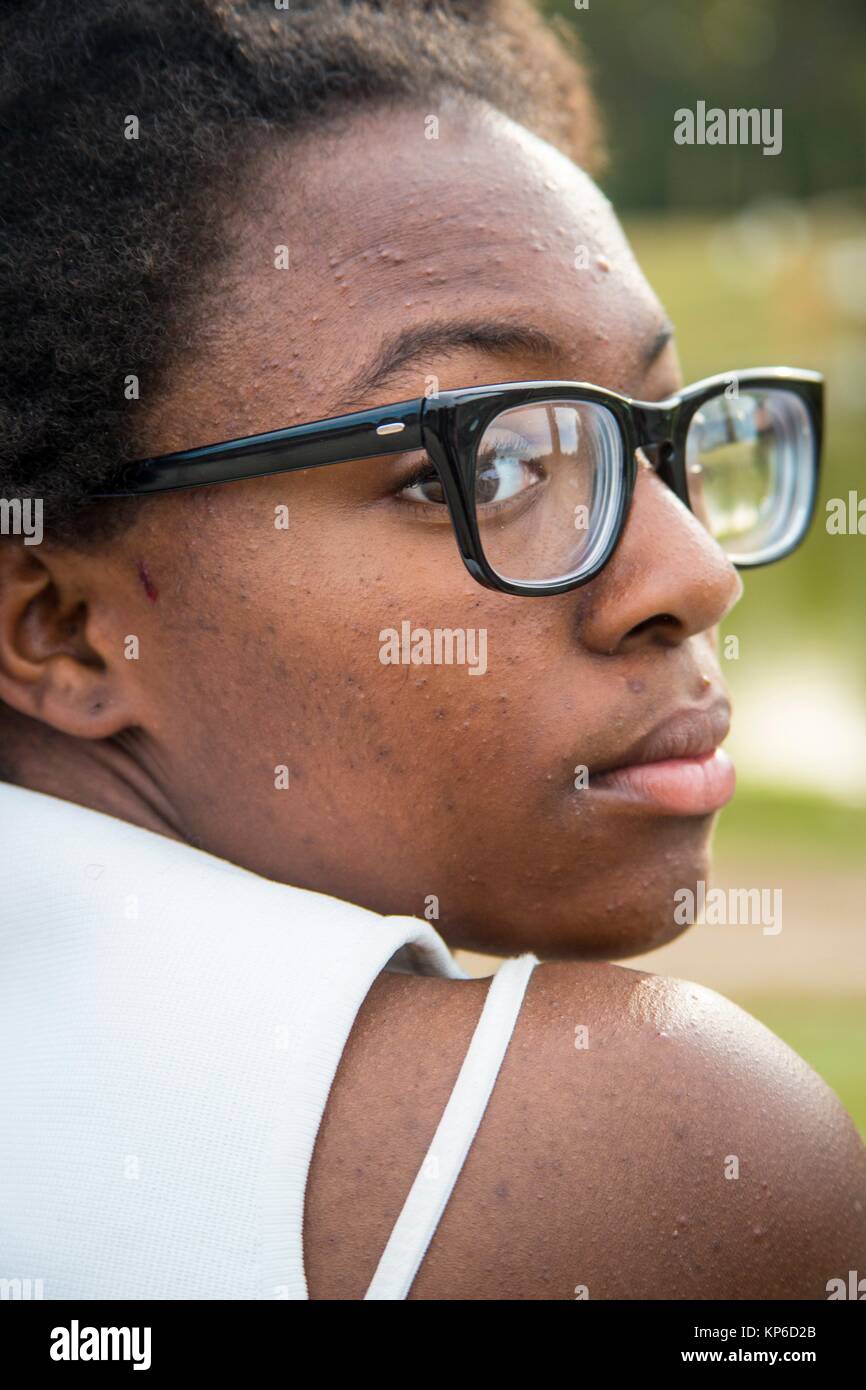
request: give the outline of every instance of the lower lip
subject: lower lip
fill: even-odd
[[[722,808],[732,798],[735,787],[735,770],[732,761],[720,747],[703,757],[675,759],[620,768],[589,778],[590,789],[597,792],[612,793],[671,815],[696,816],[710,814]]]

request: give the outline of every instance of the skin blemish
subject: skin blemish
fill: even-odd
[[[143,561],[139,561],[137,567],[137,571],[139,579],[150,602],[155,603],[158,597],[158,593],[147,568]]]

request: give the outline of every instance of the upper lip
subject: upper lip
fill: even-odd
[[[721,699],[709,706],[683,709],[667,717],[647,733],[628,747],[615,761],[597,769],[597,773],[609,772],[619,768],[674,759],[696,758],[710,754],[723,742],[730,729],[730,704],[726,699]]]

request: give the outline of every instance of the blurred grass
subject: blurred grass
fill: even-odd
[[[746,780],[739,785],[733,803],[721,814],[715,838],[716,850],[731,860],[739,854],[754,853],[759,846],[778,857],[780,853],[798,858],[800,862],[822,867],[840,860],[863,863],[866,858],[866,808],[849,806],[834,800],[804,791],[751,785]]]

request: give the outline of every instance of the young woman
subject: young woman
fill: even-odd
[[[596,184],[598,125],[582,70],[524,3],[93,0],[81,7],[17,3],[2,18],[5,216],[0,585],[2,1159],[0,1277],[43,1279],[45,1297],[536,1299],[826,1297],[827,1282],[865,1264],[866,1163],[851,1121],[823,1082],[765,1028],[709,989],[604,963],[651,949],[684,929],[675,904],[706,875],[714,816],[734,791],[714,630],[742,593],[738,567],[780,558],[803,538],[814,499],[820,438],[820,381],[811,373],[759,369],[684,388],[669,325]],[[507,956],[494,981],[467,979],[448,947]]]

